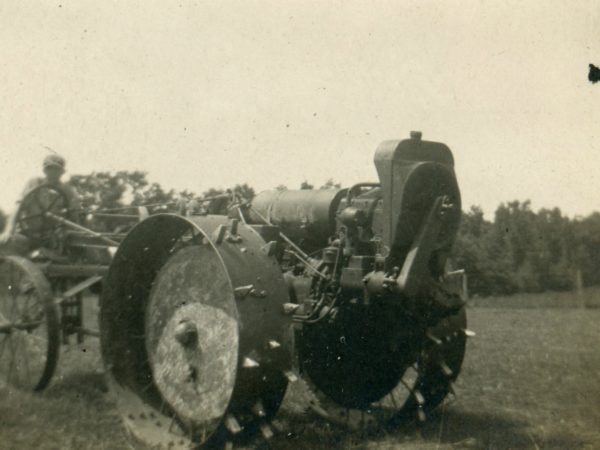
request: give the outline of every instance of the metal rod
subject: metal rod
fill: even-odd
[[[61,296],[64,299],[71,297],[81,292],[94,284],[95,284],[103,279],[103,276],[99,275],[94,275],[72,287],[63,293]]]
[[[121,211],[125,211],[129,209],[132,209],[142,207],[166,206],[171,205],[175,205],[178,203],[176,202],[162,202],[158,203],[154,203],[141,205],[132,205],[114,208],[99,209],[99,210],[94,211],[90,211],[90,213],[101,212],[101,213]]]
[[[21,330],[25,330],[32,329],[38,326],[44,322],[42,321],[34,321],[36,322],[16,323],[12,323],[0,325],[0,333],[10,333],[14,329]]]
[[[281,232],[279,232],[279,236],[291,246],[299,254],[305,259],[308,259],[309,257],[306,253],[301,250],[297,245]],[[255,208],[251,206],[251,210],[262,220],[268,225],[273,226],[273,224],[267,219],[258,212]]]
[[[361,188],[368,187],[374,188],[381,187],[381,183],[367,182],[362,182],[354,185],[350,188],[348,189],[346,197],[348,207],[350,205],[350,201],[356,190],[357,190]]]
[[[139,215],[127,214],[106,213],[102,213],[92,212],[90,214],[96,217],[107,218],[113,218],[126,219],[137,220],[141,217]]]
[[[108,238],[99,233],[87,228],[77,224],[69,220],[65,219],[50,212],[46,212],[46,216],[47,216],[59,222],[79,231],[81,231],[98,238],[114,246],[118,246],[119,244],[118,242]]]
[[[124,238],[126,235],[126,233],[101,232],[100,232],[98,234],[102,235],[102,236],[115,238],[120,239]],[[70,230],[65,233],[69,236],[81,236],[90,237],[88,232],[86,232]]]
[[[301,257],[302,256],[293,251],[288,250],[284,250],[287,251],[285,252],[291,254],[301,261],[305,266],[323,279],[326,280],[328,279],[327,276],[318,271],[317,269],[313,267],[311,263],[307,260]]]
[[[94,211],[90,211],[91,214],[112,212],[123,211],[130,209],[142,207],[147,207],[163,206],[176,205],[181,201],[166,202],[162,202],[146,204],[138,205],[132,205],[114,208],[101,209]],[[189,199],[201,202],[205,202],[232,196],[229,194],[225,193],[214,196],[208,197],[201,197]]]
[[[103,244],[105,245],[99,244],[86,244],[70,243],[69,242],[68,247],[82,248],[86,248],[103,249],[114,248],[114,246],[113,245]]]
[[[95,275],[106,275],[108,272],[108,265],[86,265],[50,264],[47,266],[43,267],[43,271],[46,276],[52,277],[56,276],[79,277],[89,277]]]
[[[300,260],[304,265],[315,273],[323,279],[327,280],[328,278],[323,274],[313,267],[308,260],[309,256],[304,252],[290,239],[284,234],[280,231],[278,235],[296,251],[294,252],[287,251],[292,254]],[[271,222],[259,213],[256,209],[251,206],[250,209],[262,220],[268,225],[273,226]]]
[[[77,327],[76,330],[87,336],[98,337],[100,337],[100,332],[99,330],[95,330],[89,329],[82,327]]]
[[[247,225],[247,223],[245,219],[244,215],[241,209],[241,206],[237,206],[237,208],[240,219],[244,225]]]

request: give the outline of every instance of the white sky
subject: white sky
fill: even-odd
[[[464,206],[479,205],[490,215],[501,201],[532,199],[534,209],[557,206],[570,215],[585,215],[600,208],[600,85],[587,82],[588,63],[600,64],[600,1],[481,1],[409,2],[331,1],[213,2],[21,1],[0,1],[0,179],[3,185],[0,208],[9,209],[28,178],[41,174],[41,162],[49,145],[68,159],[68,173],[142,169],[166,188],[202,190],[247,182],[259,191],[283,184],[296,189],[305,178],[318,186],[330,177],[345,184],[377,180],[372,158],[379,141],[407,137],[411,129],[423,130],[424,139],[446,142],[454,152]]]

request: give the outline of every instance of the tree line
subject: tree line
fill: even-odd
[[[521,292],[566,291],[580,287],[600,284],[600,213],[595,212],[585,217],[570,218],[562,214],[559,208],[545,209],[534,212],[529,201],[513,201],[499,206],[495,212],[493,221],[486,220],[481,209],[476,206],[464,213],[453,253],[455,265],[466,270],[470,294],[485,296],[494,295],[508,295]]]
[[[472,207],[462,215],[462,220],[452,257],[455,267],[464,268],[468,278],[470,295],[506,295],[522,292],[562,291],[584,286],[600,284],[600,213],[596,212],[586,217],[570,218],[562,214],[559,208],[544,209],[534,212],[529,201],[513,201],[499,206],[496,210],[492,221],[486,220],[480,207]],[[210,188],[198,195],[191,191],[166,190],[157,183],[148,181],[146,172],[136,171],[122,171],[114,173],[104,172],[71,176],[69,183],[80,196],[84,210],[110,210],[129,206],[152,205],[150,213],[165,210],[175,210],[180,202],[199,197],[214,197],[223,194],[230,194],[241,200],[251,201],[256,191],[246,183],[227,188]],[[331,179],[318,188],[339,188],[340,184]],[[316,186],[304,180],[299,189],[312,189]],[[0,231],[4,228],[6,214],[0,210]],[[274,189],[285,190],[287,186],[279,185]]]

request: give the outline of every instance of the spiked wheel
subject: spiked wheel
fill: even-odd
[[[48,385],[55,369],[59,351],[59,322],[57,309],[53,302],[50,285],[42,272],[32,262],[17,256],[8,256],[0,259],[0,378],[14,386],[24,390],[42,390]]]
[[[137,225],[119,247],[108,276],[101,309],[102,354],[109,376],[109,382],[126,425],[141,440],[153,446],[168,448],[183,448],[220,445],[235,440],[242,430],[259,429],[267,439],[272,435],[270,421],[278,409],[287,386],[286,372],[291,366],[291,356],[282,344],[289,321],[283,311],[287,290],[276,261],[259,235],[249,228],[223,218],[205,217],[193,221],[173,215],[156,215]]]
[[[315,397],[311,399],[311,407],[318,414],[329,420],[354,429],[361,429],[389,424],[408,419],[425,420],[426,414],[437,406],[447,396],[460,370],[465,350],[466,313],[463,308],[458,314],[442,319],[434,327],[416,327],[410,318],[399,316],[386,308],[378,309],[372,308],[368,311],[347,310],[332,323],[304,328],[298,338],[298,353],[300,369]]]
[[[57,229],[62,226],[48,216],[48,212],[67,219],[70,205],[67,195],[60,188],[46,184],[37,187],[28,192],[20,204],[16,217],[17,223],[20,233],[33,240],[36,244],[47,246],[52,240]]]

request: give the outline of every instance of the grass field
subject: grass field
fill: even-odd
[[[559,307],[545,307],[543,296],[531,296],[523,309],[502,301],[490,302],[468,309],[469,327],[477,332],[477,337],[469,340],[463,371],[456,384],[457,397],[452,397],[420,428],[408,423],[401,428],[363,435],[339,429],[302,411],[302,387],[290,389],[278,417],[287,430],[273,439],[270,446],[277,449],[463,449],[600,449],[600,309],[580,307],[600,294],[590,290],[583,302],[579,296],[563,301]],[[127,435],[105,390],[102,377],[96,370],[99,366],[97,344],[83,347],[72,346],[62,350],[59,375],[47,391],[36,395],[13,391],[6,386],[0,387],[0,449],[146,449]],[[248,449],[264,448],[264,444],[257,442],[244,447]]]

